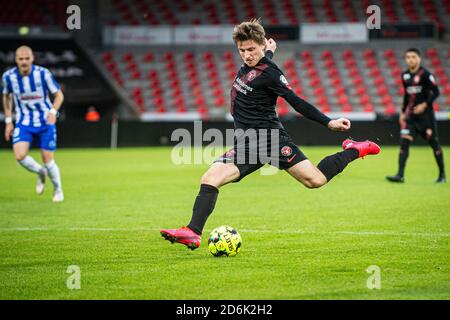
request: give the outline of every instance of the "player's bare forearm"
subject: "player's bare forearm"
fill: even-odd
[[[12,115],[12,111],[11,100],[9,94],[4,94],[3,97],[3,108],[5,117],[11,117]]]
[[[426,110],[427,106],[428,106],[426,102],[422,102],[424,103],[421,103],[415,106],[413,113],[416,114],[421,114]]]
[[[5,118],[5,128],[4,135],[5,141],[9,141],[12,135],[13,129],[14,131],[14,126],[12,122],[12,109],[11,100],[9,94],[5,95],[3,95],[3,106]]]
[[[64,100],[64,96],[62,92],[62,90],[58,90],[55,95],[53,102],[53,107],[55,110],[59,110]]]
[[[57,112],[60,108],[64,100],[64,96],[61,90],[57,91],[59,92],[56,92],[53,102],[53,104],[52,108],[49,113],[48,111],[47,118],[47,124],[52,125],[53,125],[56,123],[57,117],[56,119]]]

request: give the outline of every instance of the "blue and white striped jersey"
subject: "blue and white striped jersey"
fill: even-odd
[[[12,94],[15,107],[16,119],[16,123],[25,126],[40,127],[46,125],[46,120],[47,112],[51,109],[52,105],[50,98],[50,93],[54,94],[59,90],[59,86],[54,77],[48,69],[37,65],[32,65],[31,73],[27,76],[22,76],[17,67],[8,70],[4,73],[2,78],[3,94]]]

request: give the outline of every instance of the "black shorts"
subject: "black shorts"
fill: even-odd
[[[410,118],[405,121],[405,127],[401,129],[401,135],[410,135],[415,139],[419,134],[423,138],[427,140],[437,137],[437,124],[435,118],[431,116],[427,115],[423,115],[419,116],[414,116]]]
[[[257,135],[257,144],[254,140],[239,138],[235,138],[234,147],[214,161],[216,163],[233,163],[238,167],[240,174],[239,178],[232,182],[238,182],[246,176],[259,169],[266,164],[270,164],[282,170],[286,170],[307,158],[285,131],[280,131],[279,139],[271,139],[269,133],[265,136]],[[271,144],[272,140],[274,140],[274,144]]]

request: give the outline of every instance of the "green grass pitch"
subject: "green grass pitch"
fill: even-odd
[[[35,177],[18,166],[9,150],[0,151],[0,299],[450,299],[450,184],[436,185],[437,168],[430,148],[412,147],[404,185],[389,184],[383,177],[396,171],[398,148],[385,146],[380,155],[357,160],[325,187],[314,190],[304,188],[284,172],[271,176],[262,176],[257,172],[237,184],[230,184],[221,189],[215,211],[206,225],[202,246],[196,251],[162,240],[158,228],[178,227],[189,222],[193,202],[198,191],[200,177],[207,165],[173,165],[170,159],[171,148],[120,149],[116,151],[93,149],[66,149],[57,151],[57,160],[61,168],[66,200],[60,204],[51,203],[51,186],[42,197],[34,194]],[[243,239],[242,252],[233,258],[215,258],[207,251],[207,236],[212,229],[225,223],[237,228]],[[338,147],[303,147],[304,151],[315,164],[326,155],[339,151]],[[80,266],[80,290],[69,290],[66,285],[69,265]],[[381,269],[381,289],[367,289],[368,269],[373,264]],[[450,147],[445,147],[446,165],[450,169]]]

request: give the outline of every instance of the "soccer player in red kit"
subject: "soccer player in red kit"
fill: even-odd
[[[316,166],[311,163],[286,132],[277,115],[275,109],[277,99],[280,95],[299,113],[333,131],[348,131],[351,125],[350,120],[343,118],[333,120],[329,118],[312,105],[297,96],[292,90],[283,73],[271,59],[276,46],[272,39],[266,40],[264,28],[257,19],[238,24],[233,30],[233,39],[244,63],[238,72],[231,89],[231,113],[234,119],[235,128],[234,147],[214,162],[202,177],[200,190],[194,204],[192,218],[187,226],[176,229],[166,229],[159,231],[166,240],[183,244],[192,249],[200,247],[201,235],[208,216],[212,213],[219,193],[219,188],[231,182],[237,182],[268,163],[288,172],[290,175],[308,188],[317,188],[323,186],[355,159],[371,154],[378,154],[380,150],[379,146],[370,141],[358,142],[346,139],[343,143],[343,151],[325,158]],[[274,158],[261,160],[263,150],[270,150]],[[259,143],[253,143],[246,132],[254,132]],[[276,131],[276,144],[271,133]],[[249,161],[255,156],[258,161]],[[261,145],[261,140],[267,144]]]

